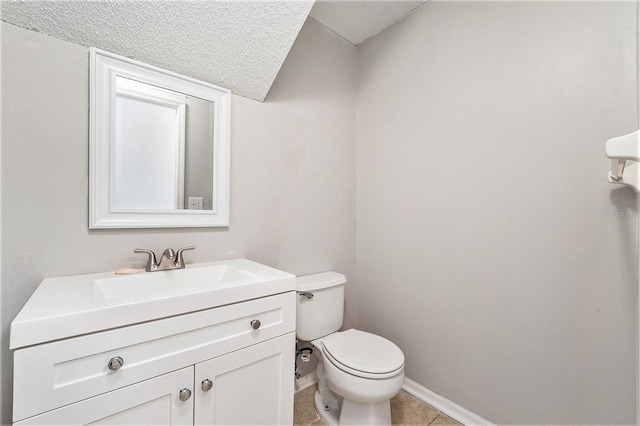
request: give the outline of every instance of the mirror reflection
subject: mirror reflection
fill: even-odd
[[[213,210],[214,154],[214,129],[215,107],[214,102],[120,76],[115,77],[115,138],[114,167],[114,211],[146,210],[163,211],[179,209]]]

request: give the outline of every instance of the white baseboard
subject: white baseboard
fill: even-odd
[[[462,424],[468,426],[476,425],[483,426],[495,426],[493,423],[468,410],[409,379],[405,377],[402,389],[422,401]],[[317,372],[315,370],[295,381],[295,394],[314,385],[318,382]]]
[[[315,370],[310,373],[303,376],[295,380],[295,394],[307,388],[312,386],[318,382],[317,372]]]
[[[493,426],[494,424],[487,420],[477,415],[449,400],[405,377],[403,388],[404,390],[418,399],[428,404],[446,415],[463,424],[468,426],[472,425]]]

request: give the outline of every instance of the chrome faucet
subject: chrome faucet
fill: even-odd
[[[181,269],[185,268],[185,264],[183,256],[183,251],[194,250],[195,246],[188,246],[179,249],[176,253],[172,248],[165,249],[159,263],[156,259],[156,255],[152,250],[146,249],[135,249],[134,253],[143,253],[148,254],[148,261],[145,270],[148,272]]]

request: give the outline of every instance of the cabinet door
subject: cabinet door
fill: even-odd
[[[195,365],[195,425],[211,424],[220,425],[243,424],[241,425],[292,424],[293,418],[295,333],[291,333]],[[202,383],[206,380],[212,381],[212,387],[208,390]]]
[[[179,397],[180,391],[186,388],[193,392],[193,366],[186,368],[72,404],[15,423],[15,425],[30,425],[65,424],[84,425],[88,424],[105,425],[185,425],[193,424],[193,396],[182,402]]]

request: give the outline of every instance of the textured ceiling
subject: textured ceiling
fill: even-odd
[[[230,89],[233,93],[262,101],[267,94],[278,72],[310,11],[312,17],[356,45],[382,31],[422,5],[425,1],[392,0],[349,1],[319,0],[312,9],[314,0],[0,0],[0,17],[3,21],[81,45],[92,46]]]
[[[0,13],[3,21],[81,45],[96,47],[224,87],[239,95],[259,100],[264,99],[310,10],[314,2],[302,0],[291,1],[129,0],[91,1],[83,0],[67,1],[1,0]]]
[[[318,0],[311,11],[310,16],[354,44],[357,45],[379,33],[419,7],[426,3],[426,1],[389,0],[385,1],[354,1]]]

